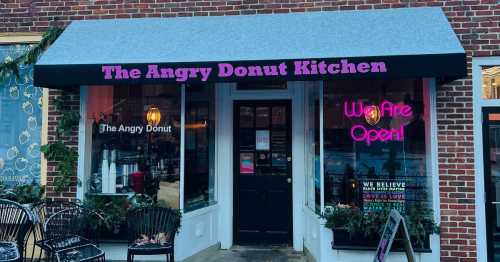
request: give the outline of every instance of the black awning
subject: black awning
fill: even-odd
[[[41,58],[35,66],[34,80],[36,86],[55,87],[78,85],[143,84],[201,82],[284,80],[350,79],[373,78],[432,77],[455,79],[466,76],[466,58],[464,50],[440,8],[404,8],[380,10],[360,11],[312,12],[305,13],[212,17],[195,17],[166,19],[154,18],[74,21]]]

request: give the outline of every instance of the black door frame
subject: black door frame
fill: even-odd
[[[237,230],[237,224],[238,216],[237,212],[238,204],[238,192],[237,188],[238,182],[239,164],[236,164],[236,159],[239,159],[236,154],[239,144],[236,130],[238,128],[236,124],[239,123],[237,112],[235,109],[239,106],[247,104],[253,106],[257,106],[261,105],[265,106],[269,106],[282,104],[287,106],[288,110],[287,118],[288,126],[287,135],[289,138],[288,149],[293,160],[292,147],[293,149],[293,140],[292,136],[293,134],[292,99],[282,98],[284,99],[272,99],[268,100],[264,99],[243,99],[233,100],[232,106],[233,110],[233,139],[232,137],[233,143],[232,153],[233,159],[233,207],[233,243],[238,244],[238,239],[236,234]],[[289,177],[292,178],[292,184],[290,184],[291,190],[290,194],[291,194],[290,198],[292,202],[290,204],[291,208],[290,231],[290,244],[293,244],[293,207],[294,209],[293,200],[293,164],[290,164],[288,168]]]
[[[491,171],[490,154],[489,127],[491,122],[488,118],[489,114],[494,113],[500,113],[500,107],[482,107],[482,120],[483,150],[483,167],[484,177],[485,207],[485,216],[487,249],[487,253],[488,261],[494,261],[494,256],[495,252],[494,248],[493,229],[492,223],[488,223],[488,218],[493,216],[494,208],[491,202],[493,201],[493,197],[490,190],[488,181],[491,181]],[[500,124],[500,121],[497,122]]]

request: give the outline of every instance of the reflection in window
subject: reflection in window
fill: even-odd
[[[320,135],[319,120],[320,113],[319,111],[320,107],[319,102],[319,91],[318,82],[315,82],[313,86],[306,88],[306,119],[305,117],[306,125],[306,132],[305,141],[308,146],[306,155],[307,159],[306,163],[307,173],[306,185],[307,195],[307,206],[311,209],[320,214],[321,203],[320,202],[321,190],[320,155],[320,146],[319,139]]]
[[[180,148],[180,87],[173,85],[169,86],[161,85],[148,85],[146,86],[95,86],[88,89],[88,101],[87,118],[92,127],[92,164],[87,185],[89,194],[115,194],[132,195],[136,193],[148,195],[174,208],[179,208],[179,190],[180,170],[179,166]]]
[[[494,66],[492,67],[484,67],[482,70],[482,81],[483,99],[500,99],[500,66]]]
[[[214,171],[215,143],[215,121],[214,114],[215,106],[214,87],[205,85],[190,85],[186,87],[185,138],[185,156],[184,209],[188,211],[207,206],[214,202],[214,194],[215,176]]]
[[[395,80],[387,81],[327,81],[324,92],[324,146],[325,206],[334,206],[340,203],[359,207],[366,212],[375,211],[387,208],[395,208],[404,213],[408,205],[430,199],[428,195],[430,191],[427,187],[430,180],[430,175],[427,170],[425,137],[428,126],[428,109],[426,109],[428,97],[424,93],[421,80]]]

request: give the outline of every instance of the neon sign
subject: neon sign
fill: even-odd
[[[353,118],[359,118],[363,117],[369,125],[374,126],[384,117],[397,118],[411,118],[413,115],[413,111],[411,106],[404,104],[395,104],[388,101],[384,101],[378,105],[366,105],[362,102],[350,102],[344,101],[344,116],[350,119]],[[350,134],[354,141],[359,142],[366,142],[367,145],[377,141],[385,142],[394,140],[395,141],[402,141],[404,138],[404,125],[402,124],[397,128],[392,128],[388,129],[382,128],[375,128],[366,127],[362,124],[357,124],[351,127]]]

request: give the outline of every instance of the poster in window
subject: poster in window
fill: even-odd
[[[380,211],[390,209],[395,209],[403,214],[405,213],[406,185],[406,181],[402,180],[367,179],[367,180],[362,181],[363,199],[363,211],[366,213]]]
[[[287,167],[287,157],[285,153],[283,152],[273,152],[272,155],[272,163],[273,167]]]
[[[240,153],[240,174],[253,174],[254,172],[254,157],[253,153]]]
[[[265,151],[270,150],[270,134],[269,130],[256,130],[256,150],[261,150]]]

